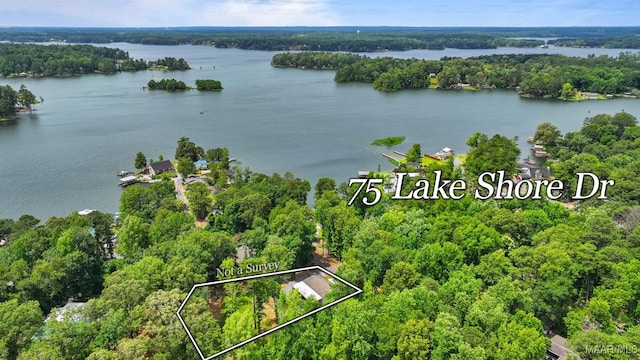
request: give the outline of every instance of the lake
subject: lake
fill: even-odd
[[[7,78],[0,81],[17,89],[22,84],[46,100],[31,114],[23,114],[15,121],[0,123],[0,218],[31,214],[43,220],[86,208],[116,213],[121,192],[116,173],[124,169],[132,169],[136,152],[141,151],[150,159],[173,158],[178,139],[184,135],[203,148],[227,147],[241,165],[266,174],[290,172],[315,184],[320,177],[333,177],[338,183],[346,181],[360,170],[390,169],[392,165],[379,154],[389,149],[370,145],[373,140],[389,136],[407,136],[397,150],[406,150],[414,143],[421,143],[423,152],[432,153],[449,146],[461,154],[467,151],[466,141],[474,131],[520,138],[519,145],[527,150],[526,137],[532,136],[538,123],[548,121],[556,124],[563,133],[578,130],[586,116],[624,111],[640,117],[640,100],[626,99],[574,102],[522,99],[513,91],[460,91],[412,90],[388,94],[374,90],[370,84],[337,84],[332,81],[335,72],[274,68],[270,66],[271,57],[276,53],[200,46],[159,46],[128,44],[111,44],[127,51],[136,58],[151,60],[167,56],[186,58],[193,70],[181,72],[146,71],[111,75],[92,75],[64,78]],[[372,56],[388,56],[438,59],[444,56],[470,56],[499,53],[559,53],[578,56],[590,54],[618,55],[621,49],[576,49],[551,47],[547,49],[444,50],[440,51],[422,50],[368,54]],[[196,79],[212,78],[222,81],[223,92],[204,93],[193,91],[178,93],[142,90],[149,80],[172,77],[194,86]]]

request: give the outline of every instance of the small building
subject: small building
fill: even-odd
[[[435,154],[435,157],[441,160],[444,160],[456,154],[455,153],[452,148],[446,147],[442,149]]]
[[[239,246],[236,252],[236,263],[240,263],[244,260],[253,256],[254,254],[254,250],[249,247],[245,245]]]
[[[523,166],[520,171],[518,175],[523,180],[527,180],[531,179],[536,180],[546,179],[550,177],[551,173],[549,167],[541,167],[531,166],[527,164],[522,164]]]
[[[568,348],[566,344],[566,339],[558,335],[554,335],[551,339],[551,347],[547,350],[546,359],[551,360],[567,360],[569,355],[573,355],[575,358],[580,359],[579,355],[575,352]]]
[[[172,164],[169,160],[164,160],[162,161],[153,163],[149,165],[148,170],[150,175],[156,175],[160,174],[164,172],[171,172],[175,171],[175,170]]]
[[[72,314],[71,319],[74,321],[78,321],[82,319],[81,315],[76,312],[87,304],[84,302],[70,302],[58,309],[54,309],[50,314],[44,321],[47,322],[53,317],[59,322],[65,320],[65,314],[71,311]]]
[[[194,163],[195,166],[197,170],[204,170],[208,168],[208,163],[206,160],[202,159],[195,162]]]

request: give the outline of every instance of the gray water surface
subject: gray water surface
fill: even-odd
[[[513,91],[445,91],[427,90],[405,91],[389,94],[374,90],[369,84],[337,84],[333,82],[334,72],[272,68],[269,61],[275,53],[199,46],[157,46],[126,44],[112,44],[130,52],[133,57],[149,60],[167,56],[184,57],[193,68],[183,72],[148,71],[110,75],[90,75],[66,78],[0,78],[0,84],[10,84],[16,89],[22,84],[46,100],[31,114],[22,114],[17,121],[0,123],[0,217],[16,218],[28,212],[43,220],[53,216],[65,216],[74,211],[90,208],[108,212],[117,212],[121,192],[116,173],[124,169],[132,169],[136,153],[141,150],[148,158],[173,158],[178,138],[184,135],[204,148],[227,147],[241,165],[266,174],[290,171],[296,176],[310,180],[313,187],[319,177],[332,177],[338,182],[346,181],[360,170],[388,169],[392,166],[380,154],[391,150],[370,145],[374,139],[390,136],[406,136],[406,142],[396,148],[405,151],[414,143],[421,143],[423,152],[433,153],[447,146],[461,153],[468,151],[464,141],[475,131],[519,137],[524,150],[538,123],[550,120],[564,132],[579,130],[585,117],[600,113],[614,113],[623,110],[640,117],[640,101],[628,99],[575,102],[522,99]],[[474,50],[415,51],[373,55],[432,58],[515,52],[557,52],[583,56],[589,53],[616,55],[621,49],[502,49]],[[176,93],[142,90],[149,80],[173,77],[192,86],[199,79],[213,78],[223,82],[223,92],[203,93],[195,91]]]

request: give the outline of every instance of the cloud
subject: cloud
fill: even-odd
[[[321,26],[344,25],[447,26],[576,26],[637,25],[637,15],[640,10],[640,3],[636,0],[543,0],[536,2],[521,0],[488,0],[480,2],[473,0],[435,0],[427,2],[420,0],[190,0],[111,0],[107,1],[87,0],[0,0],[0,25],[25,26],[68,26],[99,27],[103,26],[124,27],[205,26]]]
[[[325,1],[315,0],[226,0],[218,4],[211,4],[205,7],[197,21],[200,25],[221,26],[293,26],[297,25],[318,26],[325,26],[340,25],[339,16],[333,12]]]
[[[0,5],[0,25],[20,26],[129,26],[152,27],[177,26],[274,26],[313,25],[323,26],[341,25],[341,20],[337,13],[331,10],[327,0],[113,0],[109,2],[80,0],[57,1],[53,4],[43,4],[41,0],[1,0]]]

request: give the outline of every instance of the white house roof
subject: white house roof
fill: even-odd
[[[306,284],[303,282],[298,282],[293,285],[293,286],[300,294],[302,296],[306,299],[310,298],[311,297],[318,301],[322,300],[322,296],[321,296],[312,289]]]
[[[66,313],[71,310],[76,310],[81,308],[85,306],[87,302],[69,302],[62,307],[53,311],[50,315],[45,321],[46,322],[54,315],[57,322],[63,321]],[[71,318],[74,320],[79,320],[79,316],[76,314]]]

